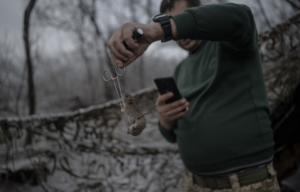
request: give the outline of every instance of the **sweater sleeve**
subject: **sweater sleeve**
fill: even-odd
[[[166,140],[171,143],[176,143],[176,136],[174,132],[174,128],[170,130],[166,130],[166,129],[162,127],[160,123],[158,123],[158,127],[161,133]]]
[[[247,51],[252,51],[257,50],[257,46],[256,38],[257,38],[255,22],[251,11],[249,7],[242,5],[227,3],[228,4],[207,5],[199,7],[195,7],[187,9],[183,12],[179,14],[172,16],[176,24],[177,28],[177,35],[176,40],[185,39],[197,39],[211,41],[222,41],[227,46],[234,51],[238,52]]]

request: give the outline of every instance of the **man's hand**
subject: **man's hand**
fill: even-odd
[[[186,113],[187,113],[189,104],[186,99],[182,99],[174,102],[172,103],[166,104],[166,101],[171,98],[173,97],[173,93],[169,92],[169,93],[163,95],[159,95],[159,96],[156,103],[156,108],[159,114],[159,118],[161,126],[168,130],[172,129],[174,125],[174,120],[182,116]],[[187,109],[186,110],[182,112],[183,109]]]
[[[163,30],[160,25],[160,23],[154,23],[146,25],[147,24],[131,23],[126,23],[116,30],[110,39],[108,43],[108,47],[110,51],[111,56],[116,65],[120,68],[125,67],[131,63],[145,52],[149,45],[154,42],[160,40],[164,38],[164,34]],[[135,43],[133,39],[132,40],[133,33],[137,28],[141,28],[144,32],[144,35],[140,38],[138,43]],[[129,46],[129,50],[126,49],[123,43],[124,42]]]
[[[120,68],[126,67],[128,65],[144,53],[151,43],[160,40],[164,39],[164,32],[162,28],[160,23],[143,24],[137,23],[125,23],[114,32],[108,43],[108,47],[110,51],[111,56],[116,65]],[[132,39],[133,33],[137,28],[141,28],[145,34],[140,38],[138,43],[134,43],[134,40]],[[173,19],[170,19],[172,29],[172,33],[173,37],[176,37],[177,33],[176,25]],[[130,50],[127,50],[124,45],[123,42],[127,44]]]

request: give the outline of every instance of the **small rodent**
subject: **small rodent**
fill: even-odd
[[[137,107],[136,99],[129,94],[125,92],[122,92],[122,98],[124,102],[125,107],[124,105],[125,114],[131,118],[135,120],[135,123],[128,127],[127,134],[132,134],[130,135],[136,136],[140,134],[146,126],[146,120],[144,116],[146,114],[142,114]]]

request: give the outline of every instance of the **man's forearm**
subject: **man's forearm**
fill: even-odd
[[[173,38],[176,38],[177,34],[177,29],[175,21],[172,19],[174,18],[170,18],[171,26],[172,30],[172,34]]]
[[[199,7],[195,7],[187,9],[183,12],[172,16],[176,24],[176,40],[185,39],[196,39],[208,41],[218,41],[227,42],[235,50],[248,50],[252,51],[255,46],[252,42],[256,42],[255,37],[256,32],[254,19],[250,8],[244,5],[240,5],[229,3],[227,4],[211,5],[207,5]]]
[[[147,49],[149,45],[156,41],[163,40],[165,36],[162,28],[160,23],[155,22],[150,24],[130,23],[126,23],[124,24],[116,30],[110,39],[107,45],[110,51],[111,57],[117,66],[121,68],[125,67],[130,64],[136,59],[142,55]],[[140,39],[139,43],[134,42],[132,37],[133,31],[137,29],[137,28],[141,28],[144,32],[143,38]],[[175,38],[177,34],[177,28],[174,20],[171,17],[171,25],[173,38]],[[128,50],[124,45],[125,42],[128,47]]]

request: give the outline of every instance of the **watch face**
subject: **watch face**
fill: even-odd
[[[166,19],[170,18],[170,16],[166,14],[159,14],[155,16],[154,15],[153,21],[156,22],[162,19]]]
[[[168,16],[165,14],[160,14],[162,15],[157,15],[156,17],[157,19],[162,18]]]

